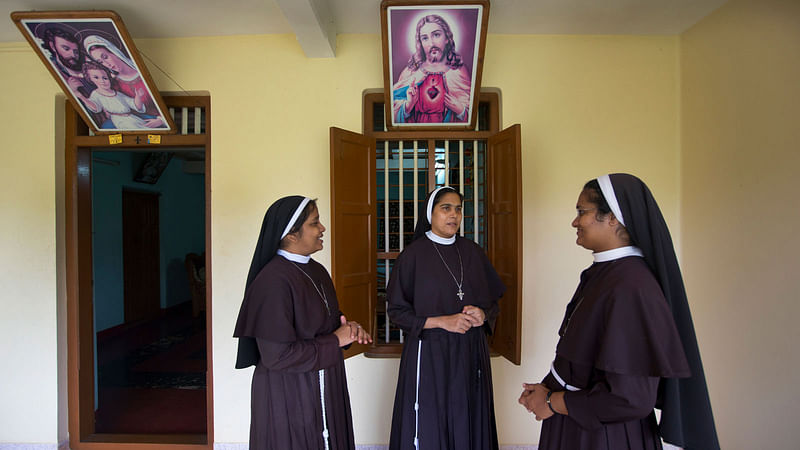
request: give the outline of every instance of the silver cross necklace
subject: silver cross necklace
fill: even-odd
[[[312,278],[299,266],[295,262],[289,261],[309,279],[322,300],[327,311],[329,316],[331,314],[328,302],[324,290],[324,288],[321,284],[319,289],[316,284]]]
[[[454,274],[445,261],[438,248],[435,242],[431,241],[435,249],[441,260],[452,277],[458,288],[457,296],[459,297],[459,301],[463,301],[464,293],[462,289],[464,273],[463,264],[458,246],[454,244],[457,252],[460,266],[460,281],[456,279]]]

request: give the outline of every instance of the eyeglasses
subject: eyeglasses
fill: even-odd
[[[592,208],[584,209],[576,208],[576,213],[578,217],[581,217],[588,212],[598,209],[596,208]]]

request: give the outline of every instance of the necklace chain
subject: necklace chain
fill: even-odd
[[[463,301],[464,293],[462,289],[464,273],[462,260],[458,246],[454,244],[455,248],[457,252],[460,266],[460,281],[456,279],[454,274],[448,265],[445,261],[437,246],[435,242],[431,241],[437,253],[456,284],[458,288],[457,296],[459,297],[459,301]]]
[[[578,301],[575,307],[569,315],[566,320],[562,336],[566,333],[569,327],[571,319],[577,311],[578,309],[581,305],[585,297],[581,296]]]
[[[294,262],[290,261],[294,266],[298,268],[310,281],[322,300],[327,311],[330,316],[330,310],[328,302],[324,291],[324,287],[322,285],[318,288],[316,284],[312,278],[299,266]]]

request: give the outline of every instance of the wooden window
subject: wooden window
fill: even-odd
[[[401,350],[403,335],[386,316],[385,287],[395,259],[412,238],[420,207],[428,191],[438,186],[451,185],[464,195],[464,221],[460,234],[474,240],[484,248],[507,287],[495,333],[490,339],[492,348],[518,365],[520,360],[521,210],[519,125],[499,133],[499,94],[481,93],[476,130],[469,131],[386,131],[384,127],[383,94],[375,93],[364,96],[364,135],[331,128],[332,256],[334,282],[342,302],[342,310],[369,326],[375,341],[369,348],[351,349],[350,354],[366,351],[368,356],[397,356]],[[357,275],[371,279],[372,285],[355,293],[351,288],[354,267],[364,268]],[[354,222],[354,210],[361,211]]]

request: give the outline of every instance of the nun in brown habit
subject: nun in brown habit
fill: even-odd
[[[359,324],[347,321],[340,310],[332,281],[325,267],[310,258],[311,254],[322,249],[325,228],[320,222],[316,202],[306,197],[292,196],[282,198],[271,205],[265,216],[247,280],[245,293],[233,336],[239,338],[236,368],[255,366],[252,382],[250,448],[261,450],[331,450],[354,449],[355,445],[342,348],[354,342],[364,343],[371,342],[371,338]]]
[[[594,263],[581,274],[579,286],[568,305],[559,332],[560,337],[550,371],[540,384],[524,384],[519,402],[543,421],[539,450],[638,450],[662,449],[661,439],[688,450],[718,450],[719,446],[702,365],[682,278],[670,235],[658,205],[646,185],[633,175],[612,173],[586,183],[578,199],[577,214],[571,225],[577,229],[577,244],[593,251]],[[654,408],[661,409],[661,421],[657,424]]]
[[[499,309],[498,300],[506,290],[482,248],[472,241],[457,235],[462,219],[462,196],[451,187],[441,187],[430,193],[418,220],[413,241],[400,254],[393,267],[387,289],[389,318],[403,330],[405,338],[401,359],[391,427],[389,450],[496,450],[498,446],[487,335],[492,332]]]

